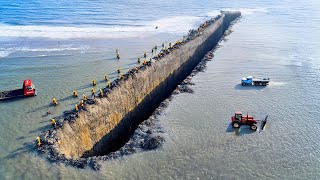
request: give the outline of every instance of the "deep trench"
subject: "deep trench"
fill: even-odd
[[[91,150],[85,152],[82,157],[100,156],[109,154],[118,150],[125,145],[125,143],[129,141],[130,138],[139,125],[144,121],[148,119],[160,104],[162,102],[172,94],[172,93],[181,82],[190,75],[193,70],[205,55],[209,51],[215,48],[216,46],[223,37],[225,31],[229,28],[230,24],[237,17],[229,17],[223,24],[200,45],[192,56],[168,77],[161,83],[148,95],[143,99],[141,103],[125,116],[115,128],[103,137],[95,144]]]

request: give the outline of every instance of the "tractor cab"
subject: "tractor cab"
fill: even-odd
[[[235,119],[236,120],[241,121],[242,117],[242,113],[240,111],[236,111],[238,112],[235,112],[235,117],[234,115]]]
[[[28,80],[24,80],[23,85],[23,95],[26,96],[35,96],[36,94],[35,86],[33,84],[31,79],[26,79]]]

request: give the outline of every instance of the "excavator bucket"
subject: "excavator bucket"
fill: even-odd
[[[265,127],[267,122],[268,115],[267,115],[264,120],[262,120],[260,128],[262,130],[264,130]]]

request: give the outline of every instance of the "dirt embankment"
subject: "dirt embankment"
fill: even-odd
[[[208,21],[196,30],[190,31],[188,36],[182,42],[175,44],[169,50],[163,51],[162,55],[146,65],[138,68],[140,70],[127,73],[123,80],[117,80],[112,83],[112,88],[106,88],[107,96],[102,98],[96,98],[93,105],[87,106],[86,110],[80,112],[76,118],[72,112],[67,119],[70,121],[63,121],[62,126],[54,131],[43,133],[41,138],[46,146],[42,149],[49,156],[55,156],[57,160],[68,161],[85,157],[105,155],[109,153],[117,150],[128,141],[129,137],[143,120],[147,119],[155,110],[176,88],[193,70],[205,55],[217,45],[232,22],[236,19],[241,16],[240,12],[224,12],[216,18]]]

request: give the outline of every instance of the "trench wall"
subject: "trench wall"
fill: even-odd
[[[133,76],[130,76],[128,80],[122,81],[120,85],[111,91],[106,98],[98,98],[96,104],[88,107],[88,111],[81,112],[75,122],[71,124],[64,122],[63,128],[57,130],[57,136],[60,140],[55,147],[60,154],[64,154],[68,158],[76,158],[93,155],[103,155],[116,149],[118,145],[125,142],[130,134],[134,131],[138,124],[151,114],[163,100],[169,96],[179,83],[185,79],[199,62],[206,53],[215,47],[232,21],[241,15],[240,12],[223,12],[220,18],[203,30],[201,35],[175,49],[163,58],[155,62],[144,71],[140,71]]]

